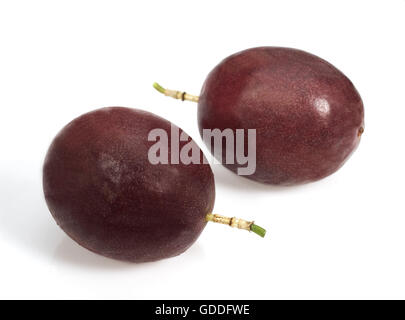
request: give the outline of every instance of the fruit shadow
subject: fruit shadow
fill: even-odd
[[[160,268],[160,266],[169,262],[199,259],[204,255],[204,252],[198,243],[195,244],[184,253],[179,256],[154,262],[136,263],[114,260],[94,253],[82,247],[72,240],[66,235],[56,248],[53,256],[55,260],[74,267],[83,268],[94,270],[96,269],[109,270],[120,270],[125,269],[136,270],[154,267]]]
[[[304,189],[308,187],[311,183],[304,184],[291,186],[278,186],[270,185],[254,181],[247,178],[243,176],[240,176],[220,164],[212,164],[211,166],[214,174],[216,186],[217,184],[226,188],[232,189],[232,191],[241,192],[245,193],[246,192],[252,193],[263,192],[263,193],[268,192],[289,192],[295,190]]]
[[[18,175],[1,173],[0,193],[4,199],[0,201],[0,233],[2,242],[16,250],[20,250],[30,255],[42,258],[48,258],[63,235],[58,228],[49,213],[43,198],[41,182],[39,178],[31,177],[27,177],[22,174]]]

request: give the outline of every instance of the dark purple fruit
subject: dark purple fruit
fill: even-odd
[[[363,104],[359,94],[349,79],[341,72],[328,62],[314,55],[296,49],[273,47],[260,47],[243,51],[230,56],[214,68],[208,76],[202,89],[198,105],[198,121],[201,134],[203,129],[256,129],[257,168],[254,174],[246,177],[264,183],[279,185],[290,185],[314,181],[330,175],[340,168],[359,144],[364,125],[364,115]],[[234,172],[240,166],[236,164],[223,164]]]
[[[203,130],[232,131],[235,138],[237,129],[243,129],[245,136],[241,143],[236,142],[235,152],[227,151],[236,159],[237,150],[244,151],[249,159],[252,154],[248,154],[248,129],[256,129],[256,169],[253,174],[244,176],[257,181],[277,185],[291,185],[314,181],[330,175],[340,168],[356,148],[364,129],[364,115],[363,104],[359,94],[349,79],[341,72],[328,62],[314,55],[296,49],[275,47],[260,47],[246,50],[232,55],[225,59],[211,71],[204,83],[200,97],[191,95],[181,91],[167,90],[155,83],[154,87],[160,92],[177,99],[198,102],[198,122],[201,134],[204,138]],[[229,161],[223,157],[227,154],[226,143],[222,142],[222,162],[226,167],[235,172],[246,166],[246,161]],[[214,139],[204,139],[212,153],[214,149]]]
[[[148,150],[156,141],[147,141],[150,130],[158,128],[163,129],[168,133],[170,147],[171,139],[171,123],[150,113],[133,109],[115,107],[97,110],[81,116],[69,123],[56,137],[52,143],[47,154],[43,170],[43,186],[46,200],[49,208],[58,225],[73,239],[87,249],[111,258],[135,262],[152,261],[179,255],[192,245],[206,225],[206,215],[212,212],[215,195],[214,179],[209,164],[151,164],[148,159]],[[182,141],[180,148],[187,142]],[[201,160],[203,155],[200,149]]]

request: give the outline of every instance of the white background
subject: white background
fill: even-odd
[[[0,3],[0,298],[161,298],[165,299],[198,298],[260,299],[309,298],[405,298],[404,121],[405,44],[405,1],[224,1],[6,1]],[[216,213],[254,219],[269,230],[265,239],[220,225],[208,225],[198,241],[182,256],[154,263],[132,264],[110,260],[88,252],[69,239],[56,225],[48,211],[42,195],[41,169],[45,152],[55,134],[70,120],[90,110],[106,106],[124,106],[145,109],[169,119],[184,129],[202,146],[197,127],[196,105],[163,97],[151,88],[154,80],[171,88],[198,94],[208,72],[223,58],[242,49],[264,45],[296,47],[313,53],[333,63],[353,81],[364,101],[366,129],[359,147],[349,161],[335,174],[319,182],[297,187],[274,187],[258,184],[239,177],[217,165],[213,168],[216,179]]]

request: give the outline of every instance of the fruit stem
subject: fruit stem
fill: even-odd
[[[165,89],[157,83],[155,83],[157,82],[153,83],[153,87],[158,91],[159,91],[159,92],[164,94],[165,93]]]
[[[262,237],[264,237],[266,233],[266,230],[252,222],[244,220],[239,218],[233,217],[232,218],[219,215],[210,213],[206,217],[206,221],[210,221],[215,223],[219,223],[229,225],[229,226],[245,230],[251,232],[251,231]]]
[[[187,100],[188,101],[197,102],[199,101],[199,97],[194,95],[189,94],[185,92],[173,90],[166,89],[161,86],[157,83],[155,82],[153,85],[154,88],[161,93],[167,96],[171,97],[175,99],[179,99],[183,101]]]

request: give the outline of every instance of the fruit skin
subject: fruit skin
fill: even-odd
[[[327,176],[339,169],[357,147],[364,125],[364,111],[361,97],[349,79],[341,72],[328,62],[312,54],[296,49],[276,47],[260,47],[250,49],[231,55],[214,68],[208,76],[201,91],[198,107],[198,120],[201,136],[203,129],[245,129],[245,138],[247,129],[256,129],[256,157],[257,165],[255,174],[246,177],[260,182],[277,185],[292,185],[314,181]],[[223,164],[235,172],[239,165]]]
[[[47,204],[58,225],[73,239],[87,249],[111,258],[135,262],[153,261],[179,255],[192,245],[206,225],[205,216],[212,211],[215,197],[214,179],[210,166],[205,164],[162,164],[152,165],[148,160],[148,151],[150,146],[157,142],[147,140],[149,131],[156,128],[164,128],[170,137],[170,122],[144,111],[119,107],[112,107],[97,110],[83,115],[69,123],[55,138],[48,151],[43,169],[43,187]],[[180,148],[186,143],[181,141]]]

